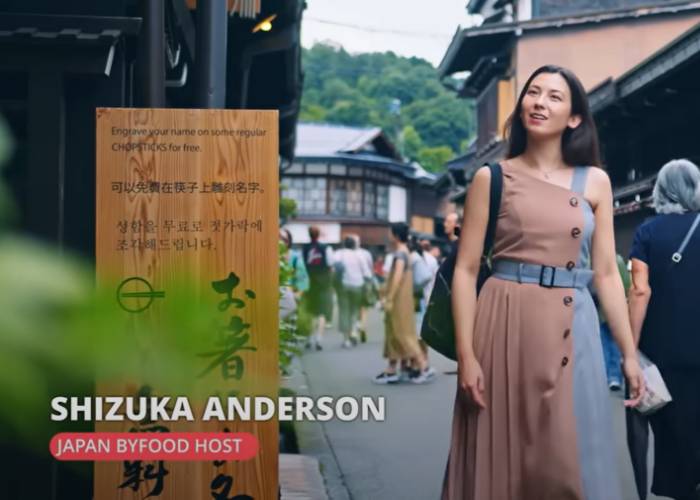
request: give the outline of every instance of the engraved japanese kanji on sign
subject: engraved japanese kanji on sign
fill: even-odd
[[[276,111],[102,108],[97,110],[96,255],[98,286],[114,292],[114,306],[123,313],[125,337],[140,339],[134,353],[146,362],[158,355],[158,341],[139,338],[134,332],[151,329],[162,320],[163,310],[186,279],[194,282],[198,300],[209,312],[214,335],[209,349],[191,353],[194,379],[212,395],[247,394],[277,398],[278,349],[278,115]],[[253,434],[260,444],[255,458],[243,461],[190,462],[146,461],[102,462],[95,464],[95,500],[160,498],[165,499],[271,500],[278,498],[278,435],[276,419],[260,422],[165,422],[146,419],[139,422],[108,422],[96,424],[97,431],[126,432],[241,432]],[[138,396],[162,395],[148,380],[126,380],[120,383],[98,381],[98,394]]]

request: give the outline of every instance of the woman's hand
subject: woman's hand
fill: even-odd
[[[640,402],[645,392],[645,380],[636,355],[632,357],[626,357],[623,362],[623,370],[628,383],[630,398],[624,402],[626,407],[636,407]]]
[[[482,409],[486,408],[484,396],[484,378],[481,366],[475,357],[469,357],[458,363],[458,379],[460,388],[465,391],[477,406]]]
[[[385,299],[383,305],[383,307],[384,311],[388,313],[392,311],[393,306],[393,302],[389,299]]]

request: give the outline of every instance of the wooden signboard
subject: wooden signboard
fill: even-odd
[[[247,344],[243,346],[238,335],[234,348],[224,335],[213,353],[192,353],[193,363],[202,363],[204,385],[223,397],[230,393],[277,398],[278,364],[278,112],[270,111],[99,108],[97,112],[96,258],[98,287],[115,291],[114,307],[123,313],[125,331],[156,325],[174,287],[181,286],[183,273],[196,282],[202,302],[212,305],[212,321],[227,325],[234,316],[241,326],[233,334],[244,332]],[[254,459],[240,462],[100,462],[95,465],[95,500],[160,498],[169,500],[240,499],[270,500],[278,498],[278,429],[276,419],[262,422],[151,422],[151,430],[176,431],[248,432],[258,437],[259,451]],[[99,395],[131,395],[141,381],[130,380],[116,385],[97,382]],[[97,431],[134,432],[133,422],[97,423]],[[158,356],[146,342],[141,357]]]

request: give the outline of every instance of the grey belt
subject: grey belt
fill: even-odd
[[[538,284],[543,287],[550,288],[585,288],[591,281],[593,277],[593,271],[589,269],[577,268],[556,267],[543,265],[526,263],[515,261],[500,259],[493,262],[493,271],[492,276],[496,278],[525,283]]]

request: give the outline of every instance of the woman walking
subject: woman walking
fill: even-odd
[[[343,248],[335,253],[335,257],[338,287],[339,329],[344,336],[343,347],[348,348],[357,345],[358,341],[356,329],[360,308],[362,304],[364,281],[372,278],[372,271],[366,260],[357,249],[357,241],[353,236],[348,236],[344,239]]]
[[[592,279],[613,334],[623,353],[623,366],[633,398],[626,404],[637,405],[644,388],[628,318],[624,292],[616,264],[613,227],[612,189],[607,175],[600,168],[596,131],[582,85],[571,71],[553,65],[537,69],[525,84],[509,121],[507,161],[502,162],[503,190],[492,255],[494,274],[486,281],[476,301],[476,283],[488,219],[490,170],[484,167],[477,172],[469,190],[452,289],[459,371],[450,450],[443,489],[442,500],[621,500],[610,421],[609,400],[596,310],[587,287]]]
[[[416,368],[409,371],[409,380],[414,383],[424,383],[433,379],[435,375],[435,370],[428,366],[427,360],[419,344],[415,328],[414,309],[413,279],[408,247],[409,227],[404,223],[394,223],[391,227],[391,240],[394,251],[391,266],[384,293],[385,331],[384,356],[388,361],[388,367],[373,379],[375,383],[382,384],[399,383],[400,377],[398,370],[400,360],[407,371],[410,364]]]
[[[699,500],[700,495],[700,330],[697,325],[697,287],[700,282],[700,227],[696,226],[700,220],[700,172],[695,164],[685,160],[676,160],[668,163],[660,170],[653,192],[654,207],[659,215],[647,221],[638,228],[631,253],[632,263],[632,286],[629,305],[632,328],[641,350],[657,365],[673,399],[669,404],[649,418],[654,435],[654,465],[652,493],[680,500]]]

